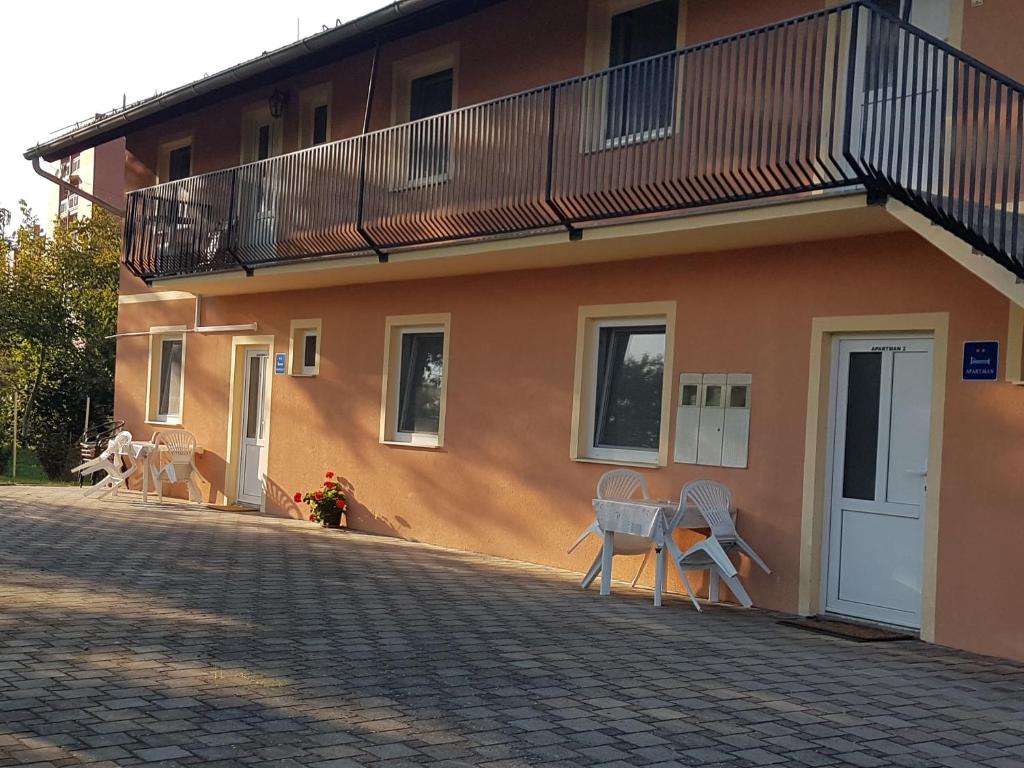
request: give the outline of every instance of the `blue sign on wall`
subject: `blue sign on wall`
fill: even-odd
[[[275,356],[275,374],[284,374],[286,371],[286,360],[287,356],[286,353],[277,353]]]
[[[999,343],[995,341],[970,341],[964,343],[963,372],[963,381],[993,381],[997,379],[998,357],[998,349]]]

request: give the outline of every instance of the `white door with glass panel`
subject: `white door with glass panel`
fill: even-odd
[[[933,341],[927,338],[846,339],[837,341],[833,372],[835,385],[832,398],[832,465],[826,539],[825,606],[827,612],[913,628],[919,627],[931,404]]]
[[[266,348],[247,349],[245,354],[242,411],[240,429],[237,497],[239,502],[258,505],[262,502],[262,470],[266,441],[267,387],[269,352]]]

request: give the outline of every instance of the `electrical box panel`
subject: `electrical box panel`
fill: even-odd
[[[748,464],[748,454],[752,376],[748,373],[684,373],[679,376],[678,406],[676,413],[676,426],[674,460],[679,463],[746,468]]]
[[[674,456],[675,463],[696,463],[697,457],[701,394],[702,374],[682,373],[679,377],[679,398],[677,410]]]
[[[726,404],[724,416],[722,466],[740,468],[746,468],[748,463],[748,453],[750,418],[750,394],[752,377],[750,374],[734,373],[727,375],[726,390]]]
[[[698,447],[697,464],[716,466],[721,465],[722,457],[726,386],[726,374],[709,373],[703,375],[702,395],[698,435]]]

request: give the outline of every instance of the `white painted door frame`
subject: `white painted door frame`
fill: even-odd
[[[821,574],[820,605],[828,612],[876,622],[919,629],[924,611],[922,589],[927,501],[927,479],[932,403],[934,340],[930,334],[833,335],[829,401]],[[849,383],[850,354],[858,352],[880,352],[879,405],[873,492],[869,500],[842,497]],[[854,558],[843,575],[856,579],[856,569],[861,567],[861,586],[853,580],[846,591],[855,592],[862,586],[868,591],[873,558],[878,558],[879,574],[898,557],[900,546],[910,547],[907,559],[900,564],[901,578],[892,580],[893,593],[876,601],[863,595],[841,595],[840,576],[843,555]],[[912,358],[900,358],[900,388],[912,374],[921,377],[918,391],[909,390],[919,408],[916,416],[910,413],[911,425],[920,432],[907,444],[907,423],[892,425],[893,411],[900,420],[908,417],[908,402],[894,404],[896,355],[922,355],[923,369],[909,370],[905,367]],[[892,535],[874,540],[869,534],[867,546],[853,544],[857,534],[833,528],[837,520],[847,513],[863,533],[868,526],[876,533],[891,531]],[[908,603],[906,593],[899,595],[899,584],[917,592],[916,598]],[[884,583],[875,583],[873,595],[881,597]],[[896,545],[897,552],[884,553],[888,545]],[[914,485],[921,482],[920,492]]]
[[[258,505],[262,503],[264,474],[265,476],[268,431],[267,426],[269,405],[268,390],[270,352],[269,347],[253,346],[245,349],[244,353],[242,397],[240,405],[240,426],[237,453],[238,466],[236,496],[239,502]],[[250,413],[251,387],[256,387],[254,406],[255,410]],[[251,374],[258,370],[258,379],[254,381]],[[259,492],[254,492],[254,481],[259,487]],[[253,361],[259,360],[258,367],[253,368]],[[255,457],[255,468],[252,462]]]

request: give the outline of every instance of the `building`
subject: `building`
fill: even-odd
[[[55,171],[57,176],[72,185],[105,201],[118,205],[122,203],[125,190],[124,181],[125,143],[123,137],[94,147],[90,147],[61,158]],[[64,226],[81,218],[91,217],[93,204],[90,200],[62,187],[51,185],[48,221],[55,221]]]
[[[590,519],[595,482],[611,466],[639,467],[656,496],[676,496],[684,483],[701,476],[726,481],[736,494],[741,530],[774,569],[744,573],[757,605],[797,613],[827,612],[917,629],[924,640],[1024,660],[1024,614],[1016,610],[1024,568],[1016,551],[1024,533],[1024,388],[1019,387],[1024,323],[1024,229],[1021,211],[1024,64],[1017,55],[1024,8],[1011,0],[889,0],[877,4],[738,0],[407,0],[117,113],[31,149],[26,156],[61,157],[124,136],[128,187],[116,378],[116,412],[138,434],[178,424],[198,435],[210,501],[257,504],[274,514],[301,515],[291,496],[335,470],[350,490],[352,527],[584,571],[594,551],[564,551]]]

